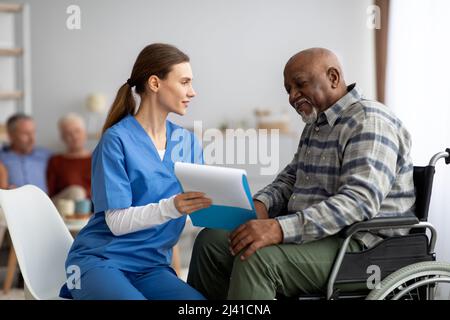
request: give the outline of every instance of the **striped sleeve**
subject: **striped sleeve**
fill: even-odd
[[[277,176],[273,182],[255,194],[253,199],[263,202],[267,209],[269,214],[269,218],[273,218],[277,216],[282,212],[286,211],[289,199],[292,194],[296,178],[298,160],[299,148],[293,159]]]
[[[343,130],[342,136],[348,135],[340,141],[341,147],[344,151],[340,171],[338,192],[327,199],[293,214],[276,218],[279,222],[283,230],[285,243],[302,243],[320,239],[337,233],[345,227],[354,223],[372,218],[378,213],[382,202],[391,189],[395,179],[396,173],[399,143],[396,132],[397,128],[386,118],[381,115],[366,114],[365,118],[352,129]]]

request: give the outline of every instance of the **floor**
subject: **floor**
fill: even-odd
[[[1,289],[0,292],[0,300],[24,300],[25,298],[23,289],[15,288],[13,288],[8,294],[4,294],[4,293]],[[185,281],[186,281],[188,270],[187,268],[183,268],[181,272],[180,278]]]
[[[23,289],[13,288],[6,296],[3,291],[2,289],[0,292],[0,300],[24,300],[25,298]]]

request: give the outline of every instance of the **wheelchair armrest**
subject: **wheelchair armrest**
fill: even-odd
[[[411,226],[419,223],[418,217],[413,216],[406,217],[385,217],[375,218],[365,221],[355,223],[345,228],[340,233],[346,238],[351,235],[355,233],[360,231],[364,231],[376,229],[389,228],[395,228]]]

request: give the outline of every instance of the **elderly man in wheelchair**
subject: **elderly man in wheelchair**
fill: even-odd
[[[375,299],[432,299],[437,284],[450,281],[450,264],[435,262],[434,246],[436,239],[435,230],[427,220],[435,162],[441,157],[450,162],[449,149],[433,157],[428,167],[413,167],[410,155],[410,135],[396,116],[381,103],[364,99],[355,84],[347,86],[343,79],[342,68],[336,56],[328,49],[312,48],[298,53],[289,60],[284,71],[285,86],[290,103],[301,116],[306,124],[294,159],[272,182],[253,196],[258,219],[247,222],[232,232],[207,229],[202,230],[196,239],[187,281],[209,299],[271,299],[285,297],[334,299],[348,297]],[[427,238],[426,229],[430,230],[431,238]]]

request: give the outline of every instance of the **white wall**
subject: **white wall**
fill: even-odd
[[[216,127],[224,120],[235,122],[244,119],[251,124],[254,107],[262,106],[288,110],[293,123],[300,131],[303,126],[294,111],[290,109],[283,86],[282,72],[285,63],[290,56],[302,49],[314,46],[324,46],[336,51],[344,60],[347,82],[357,81],[369,98],[374,96],[374,58],[372,33],[366,26],[366,9],[371,0],[290,0],[272,1],[250,0],[195,0],[191,1],[173,0],[160,1],[138,0],[122,1],[114,0],[29,0],[31,13],[32,73],[33,112],[38,124],[38,143],[53,148],[60,148],[56,125],[57,118],[70,111],[84,111],[84,98],[91,92],[105,92],[110,103],[118,88],[128,78],[136,56],[145,45],[154,42],[166,42],[174,44],[190,55],[195,78],[194,87],[198,94],[185,117],[175,119],[179,124],[191,126],[193,120],[202,119],[205,127]],[[66,9],[71,3],[81,7],[81,30],[67,30],[66,25]]]

